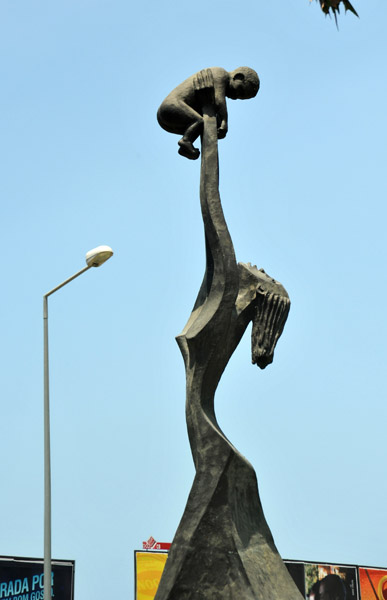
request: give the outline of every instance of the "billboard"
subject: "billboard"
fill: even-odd
[[[38,559],[0,556],[0,600],[39,600],[43,599],[43,559]],[[75,561],[62,561],[52,560],[52,577],[51,582],[52,588],[51,595],[57,600],[73,600],[74,594],[74,573]]]
[[[168,554],[167,552],[151,551],[135,551],[135,596],[136,600],[153,600],[157,590],[166,561]]]
[[[304,563],[305,593],[305,598],[312,600],[324,599],[329,600],[360,600],[358,591],[357,566],[338,565],[326,564]]]
[[[315,563],[303,561],[283,560],[302,596],[306,600],[387,600],[387,569],[360,567],[356,565],[350,565],[326,563]],[[135,551],[135,600],[153,600],[159,584],[168,553],[150,550]]]
[[[361,595],[361,600],[387,600],[387,569],[382,569],[359,567],[359,576]]]

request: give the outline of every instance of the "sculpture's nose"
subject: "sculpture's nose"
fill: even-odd
[[[252,362],[258,366],[262,369],[266,368],[266,366],[267,366],[273,362],[273,354],[264,354],[261,356],[255,357]]]

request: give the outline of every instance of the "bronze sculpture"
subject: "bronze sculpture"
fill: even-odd
[[[185,362],[186,376],[186,413],[188,432],[196,473],[184,513],[175,536],[155,600],[301,600],[301,596],[278,553],[263,513],[253,467],[233,446],[217,424],[214,408],[214,395],[221,376],[248,324],[252,320],[252,362],[263,368],[272,362],[275,345],[282,332],[290,306],[288,294],[281,284],[250,264],[237,263],[232,242],[223,213],[219,196],[218,137],[223,137],[222,127],[224,112],[219,115],[213,74],[225,70],[207,69],[185,81],[183,86],[192,85],[191,96],[201,120],[194,116],[192,123],[185,121],[183,127],[201,129],[202,145],[200,197],[205,233],[206,255],[206,272],[191,315],[177,341]],[[157,117],[162,121],[166,105],[164,100]],[[174,129],[172,125],[166,130],[184,133],[178,122]],[[167,97],[169,105],[180,91]],[[173,107],[169,106],[169,116],[173,115]]]
[[[225,138],[228,130],[228,121],[226,97],[233,99],[248,99],[254,97],[258,92],[260,83],[257,73],[248,67],[241,67],[230,73],[218,67],[202,70],[184,81],[167,96],[158,109],[157,117],[159,123],[166,131],[184,135],[179,141],[179,153],[189,159],[197,159],[200,154],[199,150],[193,147],[193,142],[201,135],[203,128],[203,119],[200,95],[201,90],[205,90],[212,95],[211,102],[215,105],[218,126],[217,130],[219,139]]]

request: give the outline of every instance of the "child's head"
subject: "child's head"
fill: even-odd
[[[240,67],[230,73],[230,81],[226,93],[227,97],[234,99],[249,99],[255,97],[259,89],[260,85],[259,77],[255,71],[248,67]]]

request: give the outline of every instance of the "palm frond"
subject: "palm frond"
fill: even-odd
[[[359,16],[355,9],[349,1],[350,0],[317,0],[320,4],[322,11],[327,15],[333,14],[337,25],[337,16],[340,12],[340,4],[343,4],[346,12],[349,10],[358,17]]]

